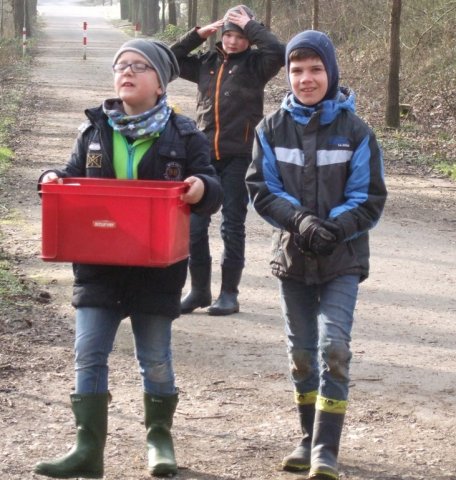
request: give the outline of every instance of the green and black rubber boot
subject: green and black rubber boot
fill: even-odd
[[[156,476],[169,476],[177,473],[177,465],[175,457],[173,441],[171,434],[171,429],[173,422],[173,418],[178,402],[178,394],[166,397],[151,395],[144,392],[145,421],[145,425],[147,433],[148,461],[148,466],[150,474]]]
[[[315,395],[311,395],[309,398],[309,403],[298,404],[297,409],[299,416],[300,423],[303,436],[301,441],[298,446],[294,449],[292,453],[284,457],[282,461],[282,467],[284,471],[299,472],[309,470],[311,463],[311,448],[315,414]],[[302,395],[303,399],[306,396]],[[296,398],[300,397],[298,394]]]
[[[76,420],[77,434],[76,445],[64,456],[52,461],[38,463],[33,471],[37,474],[55,478],[102,478],[104,473],[104,450],[107,434],[107,414],[109,398],[109,393],[104,394],[74,394],[70,396],[73,412]]]
[[[340,442],[344,421],[345,413],[336,413],[320,410],[316,408],[311,457],[311,467],[308,478],[314,480],[339,480],[338,466],[337,462]]]

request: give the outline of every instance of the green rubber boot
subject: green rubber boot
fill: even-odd
[[[77,434],[76,444],[65,456],[49,462],[39,462],[33,471],[37,474],[55,478],[102,478],[104,473],[104,465],[103,456],[107,433],[107,413],[109,393],[104,394],[91,394],[85,395],[75,394],[70,396],[73,412],[76,420]]]
[[[171,431],[173,421],[173,417],[178,403],[178,394],[167,397],[161,397],[144,393],[145,419],[145,425],[147,432],[148,460],[148,466],[150,474],[156,476],[167,476],[177,474],[177,468]]]

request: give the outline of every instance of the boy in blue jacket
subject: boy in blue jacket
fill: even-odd
[[[283,470],[308,471],[311,479],[332,480],[339,479],[337,461],[340,441],[348,400],[351,333],[359,283],[368,277],[369,269],[369,230],[375,226],[381,216],[387,195],[384,179],[382,154],[373,132],[355,113],[354,92],[339,86],[339,73],[334,46],[328,36],[319,31],[303,31],[290,40],[286,49],[286,69],[291,92],[286,95],[279,109],[264,119],[257,127],[252,161],[246,179],[250,197],[256,211],[274,226],[272,272],[279,280],[282,313],[285,321],[290,372],[303,436],[296,449],[282,460]]]

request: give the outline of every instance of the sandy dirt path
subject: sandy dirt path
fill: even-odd
[[[361,286],[354,331],[351,401],[340,453],[341,473],[343,480],[456,479],[456,354],[456,187],[444,179],[388,175],[389,198],[384,217],[372,234],[372,277]],[[35,308],[30,328],[1,336],[0,388],[0,472],[5,480],[31,479],[34,462],[63,452],[73,443],[74,429],[68,399],[73,383],[72,350],[71,267],[66,264],[43,263],[40,259],[40,204],[36,191],[36,179],[44,168],[65,163],[83,116],[83,108],[96,105],[112,94],[111,60],[116,50],[127,37],[107,20],[108,8],[84,7],[80,1],[39,1],[43,33],[39,41],[20,133],[16,139],[17,161],[2,184],[2,228],[6,249],[15,257],[20,273],[35,282],[51,296],[49,303]],[[203,310],[177,319],[174,325],[175,367],[181,394],[174,427],[179,473],[177,478],[192,480],[241,479],[269,480],[302,479],[306,476],[277,471],[278,463],[300,438],[292,402],[292,390],[287,378],[286,352],[276,284],[268,269],[271,228],[250,210],[248,218],[247,264],[240,293],[241,313],[225,318],[208,317]],[[139,375],[135,366],[129,323],[124,322],[110,363],[112,400],[106,458],[106,479],[148,479]],[[170,99],[184,113],[194,116],[195,87],[179,79],[168,87]],[[214,264],[213,294],[217,294],[220,285],[218,219],[216,215],[211,229]],[[82,59],[82,21],[89,22],[87,60]]]

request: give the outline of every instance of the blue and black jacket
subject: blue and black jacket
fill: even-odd
[[[336,99],[323,101],[316,108],[306,107],[298,103],[291,93],[286,96],[280,109],[263,119],[256,129],[253,157],[246,179],[250,197],[256,211],[266,220],[274,226],[272,269],[273,274],[280,278],[290,278],[309,284],[321,284],[345,274],[357,274],[363,281],[369,274],[369,246],[368,231],[375,226],[381,216],[387,195],[384,179],[382,154],[373,132],[355,113],[355,97],[352,91],[341,88]],[[298,212],[316,216],[322,219],[335,219],[342,227],[345,239],[330,256],[323,256],[301,253],[293,241],[292,221]]]

